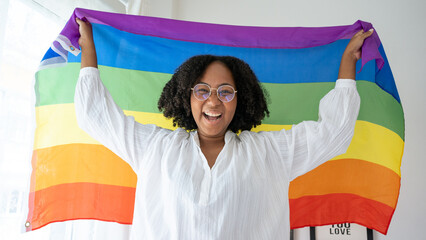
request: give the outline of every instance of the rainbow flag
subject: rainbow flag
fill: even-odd
[[[271,115],[252,131],[286,129],[304,120],[318,120],[318,101],[333,87],[337,78],[341,56],[352,35],[361,29],[368,30],[373,26],[368,22],[358,21],[348,26],[310,28],[294,27],[252,27],[209,24],[148,17],[117,14],[80,9],[76,9],[61,33],[42,59],[39,70],[36,74],[36,129],[32,165],[33,169],[27,222],[27,231],[40,228],[50,223],[78,219],[93,219],[128,224],[132,224],[136,177],[129,165],[89,136],[77,126],[73,102],[74,92],[80,69],[80,59],[78,41],[79,35],[75,17],[86,18],[92,23],[101,77],[117,103],[128,115],[132,115],[141,123],[153,123],[166,128],[173,128],[171,120],[165,119],[157,108],[157,102],[163,87],[178,66],[189,57],[199,54],[230,55],[238,57],[249,63],[269,94]],[[404,145],[404,116],[394,79],[376,30],[366,41],[362,49],[362,59],[357,64],[357,86],[361,99],[361,107],[355,130],[355,135],[347,153],[330,160],[316,169],[292,181],[289,192],[291,228],[348,222],[357,223],[386,234],[397,203],[400,186],[400,166]]]

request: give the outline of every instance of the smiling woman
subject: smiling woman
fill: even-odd
[[[228,129],[234,132],[249,130],[259,125],[264,117],[269,114],[264,94],[258,80],[248,64],[237,58],[228,56],[201,55],[192,57],[182,64],[165,87],[158,103],[159,110],[164,112],[165,117],[173,118],[173,123],[187,130],[197,130],[200,141],[201,149],[207,160],[210,167],[214,165],[216,159],[224,145],[224,136]],[[226,93],[231,98],[220,97]],[[194,86],[190,90],[187,86]],[[212,89],[216,93],[212,95]],[[205,147],[206,143],[210,147]]]

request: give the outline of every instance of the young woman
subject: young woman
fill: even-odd
[[[165,87],[158,103],[159,109],[180,128],[174,131],[160,128],[154,125],[143,125],[124,115],[122,111],[114,102],[100,80],[91,27],[89,23],[76,19],[80,27],[79,43],[82,49],[81,70],[75,96],[75,108],[80,127],[119,156],[131,166],[138,176],[131,239],[289,239],[289,219],[288,190],[289,182],[335,156],[345,152],[352,138],[360,103],[355,83],[355,63],[360,57],[360,50],[365,38],[371,35],[372,31],[365,32],[361,31],[354,35],[342,56],[338,79],[335,88],[322,99],[319,108],[320,121],[306,121],[294,126],[289,130],[256,133],[249,130],[255,126],[269,113],[263,92],[256,77],[247,64],[237,58],[205,55],[192,57],[180,66]]]

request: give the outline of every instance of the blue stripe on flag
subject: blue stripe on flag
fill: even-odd
[[[384,66],[379,72],[377,68],[376,69],[377,73],[376,74],[376,84],[384,90],[390,94],[399,102],[400,102],[400,100],[398,92],[395,83],[394,79],[388,60],[384,51],[383,45],[379,46],[379,51],[382,56],[384,61]]]
[[[42,60],[41,61],[51,58],[55,57],[59,57],[60,55],[56,53],[56,52],[51,49],[53,48],[49,48],[47,52],[45,54]]]
[[[337,78],[341,56],[349,40],[345,39],[321,46],[301,49],[274,49],[233,47],[175,40],[129,33],[121,31],[106,25],[93,24],[96,46],[98,50],[98,63],[102,65],[120,68],[172,74],[181,63],[192,56],[200,54],[227,55],[235,56],[245,60],[252,68],[261,82],[272,83],[297,83],[320,82],[334,82]],[[374,82],[375,68],[375,62],[371,61],[365,65],[361,73],[356,78]],[[80,62],[80,56],[68,55],[69,62]],[[97,39],[96,35],[103,35]],[[357,65],[359,70],[360,60]]]

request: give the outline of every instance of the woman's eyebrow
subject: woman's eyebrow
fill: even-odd
[[[232,84],[227,83],[223,83],[218,86],[218,87],[222,86],[227,85],[234,87]],[[199,83],[205,84],[209,86],[210,87],[212,86],[207,83],[200,81]]]
[[[201,81],[199,83],[198,81],[198,85],[200,83],[205,84],[209,86],[211,86],[209,84]]]

